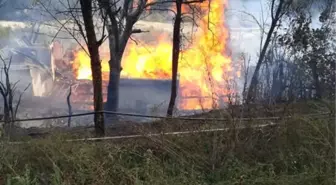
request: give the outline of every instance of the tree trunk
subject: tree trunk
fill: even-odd
[[[317,65],[316,61],[313,61],[311,65],[312,72],[313,76],[314,84],[316,93],[315,96],[316,99],[321,99],[322,95],[322,94],[319,81],[319,77],[317,71]]]
[[[109,77],[108,90],[107,101],[105,107],[106,110],[109,111],[116,112],[118,111],[119,101],[119,91],[120,77],[121,69],[120,62],[121,58],[114,56],[112,56],[113,53],[111,52],[112,54],[111,54],[109,63],[110,67],[110,73]],[[107,116],[109,119],[114,118],[116,118],[117,115],[109,114],[111,115],[107,115]]]
[[[104,11],[106,15],[109,20],[107,27],[109,42],[110,58],[109,64],[110,68],[110,77],[108,86],[108,90],[107,101],[105,107],[107,111],[115,112],[118,111],[119,101],[119,88],[121,69],[122,71],[121,65],[122,57],[128,40],[133,32],[133,26],[139,18],[145,7],[147,0],[141,0],[137,1],[138,7],[133,7],[135,1],[123,1],[122,6],[120,7],[112,5],[110,0],[98,0],[100,6]],[[117,118],[117,114],[107,114],[106,116],[110,121]],[[119,12],[123,12],[124,18],[120,20]]]
[[[117,112],[119,107],[119,87],[122,68],[121,66],[122,58],[124,52],[127,44],[128,39],[131,35],[132,29],[130,28],[124,31],[121,37],[119,37],[119,33],[120,34],[116,27],[112,27],[115,25],[112,25],[108,28],[109,40],[110,59],[109,64],[110,70],[108,87],[107,94],[107,101],[105,107],[106,110],[112,112]],[[106,117],[109,121],[109,123],[111,123],[117,119],[117,115],[115,114],[107,114]]]
[[[253,75],[251,81],[247,96],[247,103],[251,102],[255,100],[256,93],[258,81],[259,73],[261,66],[262,63],[265,57],[266,52],[268,48],[268,46],[271,40],[271,37],[275,28],[276,24],[272,22],[271,27],[269,31],[264,45],[261,53],[259,57],[258,62],[257,64]]]
[[[109,43],[110,55],[109,68],[110,66],[109,80],[107,94],[107,101],[105,107],[106,111],[116,112],[118,111],[119,103],[119,92],[120,76],[122,68],[121,69],[121,64],[122,54],[125,48],[119,44],[120,40],[117,38],[119,34],[114,32],[116,28],[110,28],[109,30],[108,28],[109,36]],[[117,115],[115,114],[107,114],[106,116],[110,123],[117,119]]]
[[[103,107],[102,84],[102,80],[101,65],[99,53],[99,45],[96,36],[93,22],[92,9],[92,0],[80,0],[81,8],[82,13],[86,32],[87,43],[90,56],[91,63],[92,79],[94,92],[94,110],[96,113],[94,116],[95,129],[98,136],[104,135],[104,117],[102,111],[103,111]]]
[[[280,0],[275,16],[272,20],[271,26],[267,35],[267,37],[262,49],[253,75],[251,81],[247,96],[246,103],[249,103],[255,101],[255,99],[257,88],[259,73],[261,66],[263,62],[269,45],[271,41],[272,36],[276,26],[280,18],[281,13],[283,6],[284,0]],[[276,0],[272,0],[274,1]]]
[[[172,62],[172,76],[171,93],[170,100],[167,112],[167,116],[172,116],[175,105],[176,98],[177,94],[177,77],[178,67],[180,48],[180,29],[181,25],[182,7],[182,0],[176,0],[176,15],[174,25],[173,35]]]

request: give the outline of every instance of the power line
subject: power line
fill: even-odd
[[[119,136],[99,137],[88,138],[72,139],[64,140],[67,142],[80,142],[91,141],[89,142],[98,141],[117,140],[124,139],[147,138],[163,136],[171,136],[184,135],[197,134],[206,133],[219,132],[228,131],[234,129],[240,130],[248,128],[262,128],[270,126],[276,126],[282,123],[275,123],[270,120],[277,120],[287,118],[292,118],[296,116],[288,116],[286,117],[272,117],[246,118],[242,118],[242,120],[266,120],[270,123],[253,125],[233,127],[216,128],[210,129],[205,129],[190,131],[184,131],[153,133],[144,134],[124,135]],[[104,111],[96,113],[116,114],[121,115],[138,117],[138,116],[142,117],[159,118],[167,119],[190,120],[209,120],[222,121],[226,121],[229,119],[214,119],[198,118],[176,117],[151,116],[138,114],[124,113]],[[69,117],[69,115],[65,115],[61,116],[45,117],[38,118],[22,119],[23,121],[42,120],[46,119],[65,118]],[[315,117],[317,118],[330,115],[329,113],[322,113],[318,114],[313,114],[299,115],[306,117]],[[90,112],[86,113],[74,114],[72,116],[76,117],[80,116],[89,115],[95,114],[95,112]],[[1,142],[8,144],[29,144],[33,142]],[[15,120],[18,121],[20,120]]]
[[[182,135],[199,134],[204,133],[221,132],[230,130],[235,129],[240,130],[248,128],[263,128],[269,126],[275,126],[280,124],[278,123],[271,122],[267,124],[262,124],[251,126],[242,126],[234,128],[230,127],[220,128],[206,129],[190,131],[183,131],[169,132],[142,134],[126,135],[116,136],[100,137],[88,138],[72,139],[68,139],[64,141],[67,142],[83,142],[88,141],[92,142],[97,141],[118,140],[123,139],[147,138],[163,136],[173,136]],[[24,141],[22,142],[1,142],[3,143],[16,145],[19,144],[29,144],[34,142]]]
[[[80,113],[69,115],[51,116],[43,117],[39,117],[22,119],[18,119],[11,121],[14,122],[18,122],[35,121],[66,118],[73,117],[78,117],[97,114],[104,114],[115,115],[124,116],[135,117],[143,118],[162,119],[171,120],[192,121],[219,121],[217,122],[224,121],[228,121],[231,119],[223,118],[201,118],[181,117],[172,117],[158,116],[139,114],[133,113],[111,112],[113,111],[101,111],[99,112],[92,112]],[[272,120],[287,119],[295,117],[296,116],[286,116],[282,117],[264,117],[238,118],[234,118],[232,119],[247,120]],[[321,113],[317,114],[311,114],[301,115],[299,116],[312,117],[317,117],[330,115],[330,113]],[[5,121],[0,119],[0,123],[5,123]]]

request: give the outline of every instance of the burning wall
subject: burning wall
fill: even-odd
[[[237,91],[231,85],[231,81],[240,76],[239,72],[235,72],[234,66],[228,53],[228,47],[229,33],[225,23],[224,11],[228,2],[221,0],[212,0],[210,9],[199,22],[199,26],[191,42],[181,52],[181,56],[179,64],[180,86],[178,107],[185,110],[204,109],[210,109],[218,106],[221,102],[227,102],[227,96]],[[132,41],[129,42],[124,54],[122,62],[123,69],[122,74],[122,78],[159,79],[171,79],[171,66],[172,48],[171,39],[164,32],[156,38],[157,42],[148,44],[138,44]],[[75,54],[75,58],[73,62],[73,68],[77,79],[82,79],[91,80],[90,59],[83,50],[78,50]],[[108,77],[109,67],[108,63],[109,57],[108,48],[103,46],[101,49],[103,80],[108,81]],[[198,6],[204,10],[209,10],[209,2],[206,1]]]

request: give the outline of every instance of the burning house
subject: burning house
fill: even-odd
[[[224,15],[225,4],[220,0],[210,2],[213,4],[210,14],[204,14],[204,17],[199,20],[199,25],[196,29],[192,29],[192,23],[185,24],[183,29],[185,34],[190,34],[192,38],[192,42],[184,41],[179,64],[179,99],[176,104],[179,110],[205,110],[219,107],[228,101],[229,96],[233,96],[238,92],[234,82],[240,75],[239,66],[232,62],[228,44],[230,38]],[[157,25],[149,29],[143,28],[151,32],[133,36],[138,42],[134,42],[130,40],[125,50],[122,62],[123,69],[121,75],[125,83],[131,79],[141,79],[141,82],[149,81],[167,83],[167,89],[161,91],[166,93],[165,97],[155,104],[166,103],[170,95],[170,86],[168,82],[171,78],[171,60],[172,56],[171,31],[164,31],[167,27],[172,31],[172,24],[156,23],[152,23]],[[75,53],[72,65],[77,79],[82,80],[91,80],[90,62],[89,58],[85,52],[79,48]],[[102,62],[103,81],[108,81],[109,73],[109,67],[108,63],[109,57],[109,53],[107,45],[102,45],[100,54]],[[150,42],[145,42],[147,36],[149,38]],[[207,24],[209,19],[211,19],[211,24]],[[134,27],[140,27],[139,23]],[[150,97],[154,100],[154,95]],[[146,25],[150,25],[148,21]]]
[[[205,110],[221,107],[239,92],[235,80],[240,77],[240,70],[239,65],[233,63],[229,49],[229,41],[230,37],[225,18],[224,9],[226,5],[222,0],[216,0],[212,2],[211,12],[199,20],[198,28],[190,23],[184,23],[183,34],[189,35],[189,39],[183,43],[179,65],[178,91],[177,108],[184,111]],[[123,69],[121,74],[119,108],[120,112],[128,112],[165,114],[170,96],[171,78],[172,38],[172,24],[140,21],[134,27],[151,31],[133,36],[137,42],[129,41],[122,60]],[[70,45],[68,40],[57,39],[49,47],[39,48],[30,45],[16,53],[17,56],[25,57],[24,61],[29,68],[32,84],[32,91],[34,96],[47,97],[55,97],[60,101],[65,102],[71,85],[72,89],[71,102],[74,110],[92,110],[93,90],[89,55],[76,43]],[[108,44],[104,43],[99,50],[102,64],[104,100],[106,100],[106,94],[109,77],[109,55]],[[212,24],[207,24],[210,18]]]

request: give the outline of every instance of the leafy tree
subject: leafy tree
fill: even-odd
[[[325,81],[329,81],[332,76],[331,71],[332,71],[330,61],[331,63],[333,56],[332,47],[332,39],[328,39],[328,37],[331,33],[330,26],[333,21],[332,17],[334,9],[335,0],[323,0],[319,1],[309,0],[270,0],[271,8],[271,14],[272,22],[263,45],[256,68],[251,81],[246,100],[247,103],[252,102],[255,100],[260,88],[263,84],[258,83],[259,78],[262,76],[261,72],[268,65],[267,60],[274,60],[272,53],[273,47],[278,44],[271,43],[280,38],[282,46],[287,46],[281,50],[289,50],[290,52],[285,58],[289,56],[290,60],[286,68],[287,70],[295,71],[297,76],[293,75],[295,74],[289,75],[292,82],[295,77],[302,85],[300,87],[305,88],[314,89],[317,94],[313,95],[317,98],[323,96],[321,92],[325,85]],[[311,14],[317,11],[321,11],[320,20],[324,26],[318,29],[311,29]],[[276,28],[286,30],[285,18],[288,18],[289,22],[293,22],[290,26],[287,34],[281,35],[278,34]],[[327,71],[322,74],[321,71],[325,66],[329,66],[329,80],[326,80]],[[282,86],[289,86],[294,87],[293,84],[285,84]],[[299,67],[295,67],[295,65],[288,65],[300,63]],[[282,70],[278,70],[278,77],[280,74]],[[285,69],[281,65],[277,67]],[[310,78],[314,80],[307,80]]]
[[[281,36],[279,40],[281,44],[289,49],[292,60],[297,66],[300,71],[297,75],[301,75],[301,84],[303,81],[305,89],[300,89],[303,91],[309,88],[310,96],[320,99],[323,97],[334,97],[335,87],[335,62],[336,58],[335,49],[335,38],[331,36],[332,30],[332,26],[327,23],[329,18],[324,16],[326,11],[322,11],[320,18],[322,25],[320,28],[312,28],[311,24],[312,22],[312,18],[306,14],[301,13],[299,17],[292,19],[292,24],[290,28],[290,32]]]

